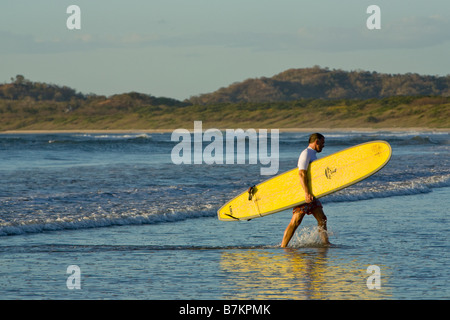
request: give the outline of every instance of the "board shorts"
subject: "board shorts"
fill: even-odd
[[[321,203],[317,198],[310,203],[307,203],[297,206],[293,208],[293,214],[297,213],[311,215],[316,208],[323,208],[322,204]]]

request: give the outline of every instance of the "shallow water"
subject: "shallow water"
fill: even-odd
[[[215,211],[227,200],[261,178],[258,165],[174,165],[170,159],[170,152],[175,143],[170,141],[170,134],[142,135],[0,135],[0,173],[4,182],[0,190],[0,299],[330,299],[449,299],[450,293],[448,286],[448,214],[450,189],[449,136],[443,133],[343,132],[328,135],[323,156],[357,143],[381,139],[387,140],[393,146],[393,158],[385,168],[369,179],[323,199],[332,246],[324,248],[318,239],[315,219],[307,216],[286,250],[278,247],[292,212],[286,211],[251,221],[225,222],[217,220]],[[281,133],[280,138],[280,173],[294,166],[306,135],[298,133]],[[68,289],[67,281],[70,275],[66,269],[71,265],[79,266],[81,289]],[[380,269],[380,289],[369,289],[367,268],[374,265]]]

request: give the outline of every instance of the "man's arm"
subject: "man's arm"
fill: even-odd
[[[300,182],[305,192],[305,197],[306,203],[309,203],[313,201],[314,200],[314,196],[311,193],[309,189],[309,187],[307,175],[307,170],[299,170]]]

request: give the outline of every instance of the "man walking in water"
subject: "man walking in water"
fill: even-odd
[[[325,143],[325,139],[323,135],[319,133],[315,133],[310,136],[308,147],[300,154],[298,163],[300,182],[305,194],[306,203],[293,208],[293,215],[291,220],[285,231],[281,245],[283,248],[287,246],[292,237],[299,225],[300,225],[305,214],[312,215],[315,217],[318,223],[318,228],[321,239],[324,244],[330,244],[328,239],[326,223],[327,219],[323,211],[321,202],[312,195],[309,186],[307,171],[310,163],[317,159],[316,153],[322,151]]]

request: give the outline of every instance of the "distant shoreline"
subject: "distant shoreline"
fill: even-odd
[[[264,128],[267,129],[279,129],[280,132],[346,132],[350,131],[355,132],[381,132],[379,131],[398,132],[446,132],[450,133],[450,128],[432,128],[424,127],[382,128],[374,128],[348,127],[346,128],[272,128]],[[96,134],[124,134],[153,133],[171,133],[176,129],[106,129],[102,130],[84,129],[73,129],[71,130],[10,130],[0,131],[0,134],[50,134],[73,133]],[[241,129],[245,130],[249,128],[244,127]],[[223,128],[217,128],[220,130],[226,130]],[[193,129],[185,128],[191,131]],[[254,128],[256,130],[263,128]],[[209,129],[208,127],[203,129]]]

